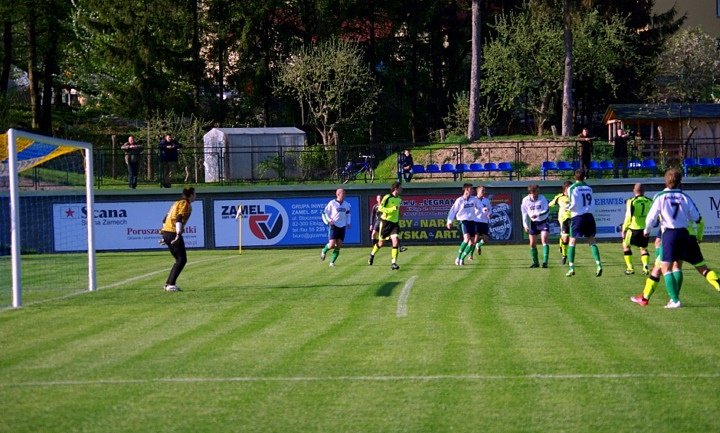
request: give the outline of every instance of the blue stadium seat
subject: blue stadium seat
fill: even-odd
[[[543,180],[545,180],[548,173],[548,172],[553,171],[557,171],[558,167],[554,161],[543,161],[541,165],[541,171]]]
[[[650,170],[652,172],[653,176],[655,176],[657,171],[657,167],[656,162],[652,159],[646,159],[642,161],[642,169],[646,170]]]
[[[426,167],[426,173],[440,173],[440,169],[438,165],[436,164],[428,164]]]
[[[717,157],[713,159],[714,164],[716,167],[720,167],[720,157]]]
[[[412,169],[414,174],[421,174],[426,172],[424,171],[426,171],[424,166],[419,164],[415,164],[414,166],[413,164],[413,169]]]
[[[557,165],[558,170],[565,171],[572,171],[576,169],[576,168],[572,163],[565,161],[559,161],[558,160]]]
[[[498,166],[498,170],[504,172],[508,173],[509,177],[509,180],[512,180],[513,176],[513,171],[514,171],[511,163],[509,162],[500,162]]]
[[[484,164],[484,170],[489,172],[498,171],[497,163],[489,162]]]
[[[463,163],[459,163],[455,165],[455,171],[458,173],[463,173],[469,171],[469,168],[467,164]]]
[[[445,163],[441,165],[440,170],[443,173],[448,173],[453,175],[453,180],[455,180],[457,176],[457,171],[456,173],[454,164],[449,163]]]
[[[442,163],[440,170],[441,172],[450,173],[454,173],[455,171],[455,167],[453,164],[449,163],[444,163],[443,165]]]
[[[612,161],[608,160],[604,160],[599,163],[599,165],[601,170],[611,170],[614,168],[613,163]]]
[[[480,172],[484,171],[483,164],[481,163],[471,163],[469,167],[469,170],[475,172]]]
[[[600,164],[599,162],[595,160],[591,160],[590,163],[589,169],[592,170],[601,170]]]
[[[698,161],[698,165],[701,167],[706,168],[710,168],[714,166],[714,162],[712,158],[706,157],[700,157]]]
[[[685,158],[683,162],[684,174],[687,177],[690,173],[692,168],[698,166],[698,161],[694,158]]]

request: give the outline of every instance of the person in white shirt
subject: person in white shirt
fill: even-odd
[[[491,201],[485,195],[485,187],[480,185],[476,187],[476,194],[475,198],[476,202],[475,215],[476,234],[474,240],[475,248],[480,256],[482,253],[482,246],[490,241],[489,232],[489,227],[490,219],[492,216],[491,212],[492,206]],[[466,258],[473,261],[473,253],[472,249],[470,253]]]
[[[345,191],[342,187],[336,190],[336,198],[327,203],[322,215],[323,220],[329,227],[329,241],[323,248],[320,256],[321,260],[325,260],[327,252],[332,249],[329,267],[334,267],[344,240],[346,232],[346,228],[350,228],[351,222],[350,204],[344,201]]]
[[[681,307],[679,296],[683,281],[682,268],[683,260],[688,259],[688,252],[690,248],[690,235],[688,229],[689,225],[701,223],[701,216],[697,207],[689,196],[680,189],[682,174],[678,169],[669,169],[665,174],[665,189],[654,197],[652,205],[646,219],[646,223],[644,231],[645,236],[649,236],[650,230],[659,225],[662,233],[661,240],[662,246],[661,269],[670,300],[665,308],[677,308]]]
[[[535,184],[528,186],[528,195],[522,199],[521,209],[523,228],[528,235],[532,262],[529,268],[536,268],[540,267],[537,248],[537,235],[540,234],[541,242],[543,246],[543,260],[542,267],[546,269],[548,265],[549,253],[548,235],[549,231],[549,204],[547,198],[543,195],[539,195],[539,186]]]
[[[603,270],[598,247],[595,240],[596,230],[596,223],[592,212],[594,203],[593,200],[593,192],[591,187],[585,183],[586,174],[582,169],[577,169],[574,174],[575,181],[568,189],[568,208],[571,217],[570,230],[570,238],[568,248],[568,258],[569,270],[566,274],[567,277],[575,275],[574,261],[575,257],[575,247],[578,238],[584,237],[588,239],[592,255],[596,263],[596,276],[601,277]]]
[[[447,229],[450,230],[454,220],[457,220],[463,236],[463,240],[459,248],[455,264],[459,266],[463,266],[465,257],[474,249],[475,228],[476,228],[474,219],[475,217],[476,201],[472,194],[472,185],[468,183],[463,185],[463,192],[462,196],[458,197],[450,209],[447,218]]]

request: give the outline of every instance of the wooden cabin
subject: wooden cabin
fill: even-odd
[[[614,104],[609,106],[603,118],[603,123],[607,125],[608,141],[612,142],[619,128],[628,132],[636,147],[637,155],[642,158],[651,158],[655,159],[666,158],[670,159],[690,157],[720,157],[720,104],[708,103],[697,103],[685,104],[673,103],[671,104]]]

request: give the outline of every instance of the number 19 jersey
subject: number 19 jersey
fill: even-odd
[[[593,209],[593,192],[591,187],[582,181],[578,181],[569,187],[568,192],[569,201],[567,210],[568,209],[572,217],[589,213],[592,213]]]

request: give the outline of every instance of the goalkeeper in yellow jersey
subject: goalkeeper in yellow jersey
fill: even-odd
[[[560,226],[560,234],[559,245],[563,266],[567,261],[567,247],[569,242],[570,222],[570,212],[567,208],[569,200],[567,193],[568,188],[573,183],[570,181],[565,181],[562,192],[557,194],[549,203],[549,207],[553,207],[558,206],[558,219]]]
[[[704,219],[697,223],[690,224],[688,228],[690,239],[686,253],[686,258],[716,291],[720,292],[720,283],[718,280],[718,274],[713,270],[709,269],[705,262],[701,251],[699,245],[703,238],[704,232]],[[661,274],[662,245],[658,236],[655,241],[655,249],[656,258],[654,266],[645,282],[643,293],[631,297],[630,300],[642,306],[647,305],[659,282]]]
[[[383,197],[378,208],[381,215],[379,229],[380,234],[377,242],[372,248],[368,261],[368,265],[373,265],[374,257],[377,252],[383,245],[384,241],[390,239],[392,243],[391,256],[391,270],[398,270],[397,258],[399,250],[399,226],[400,208],[402,203],[402,199],[400,195],[402,191],[402,187],[400,182],[395,182],[391,187],[391,192]]]
[[[639,247],[641,255],[641,260],[643,267],[643,275],[649,275],[649,268],[648,238],[644,234],[644,230],[646,226],[646,217],[652,205],[652,200],[646,197],[644,187],[641,183],[636,183],[633,189],[634,197],[626,200],[626,209],[625,218],[622,226],[621,233],[623,240],[622,244],[626,266],[625,274],[630,275],[634,274],[634,268],[632,262],[632,253],[631,246]]]
[[[184,230],[192,211],[191,204],[196,198],[195,189],[191,187],[183,189],[182,198],[173,203],[167,214],[163,220],[163,225],[160,231],[162,237],[161,243],[166,245],[174,258],[175,262],[169,274],[163,289],[169,292],[176,292],[181,290],[176,284],[177,279],[187,263],[187,256],[185,244],[183,237]]]

